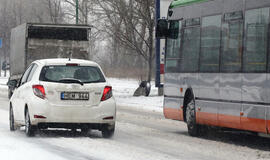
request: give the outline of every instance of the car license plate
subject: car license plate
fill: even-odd
[[[89,100],[89,93],[87,92],[62,92],[61,95],[61,100]]]

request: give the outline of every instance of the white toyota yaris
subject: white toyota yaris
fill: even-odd
[[[108,138],[114,135],[116,114],[116,105],[114,97],[112,95],[112,88],[108,83],[99,65],[90,61],[74,59],[46,59],[34,61],[27,69],[20,80],[17,84],[10,101],[10,130],[14,131],[21,126],[25,126],[25,131],[27,136],[34,136],[36,130],[40,129],[55,128],[81,129],[82,132],[86,132],[90,129],[96,129],[101,131],[103,137]]]

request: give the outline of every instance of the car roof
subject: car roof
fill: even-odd
[[[68,63],[72,63],[79,64],[83,66],[98,66],[98,67],[100,66],[96,63],[92,61],[79,59],[75,59],[61,58],[57,58],[53,59],[42,59],[34,61],[33,63],[38,63],[45,66],[48,65],[66,65]]]

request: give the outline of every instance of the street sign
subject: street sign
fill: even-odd
[[[2,38],[0,38],[0,48],[2,48]]]

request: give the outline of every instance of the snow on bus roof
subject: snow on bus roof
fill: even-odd
[[[174,0],[171,4],[169,8],[174,8],[180,6],[184,6],[189,5],[194,3],[205,2],[210,0]]]

